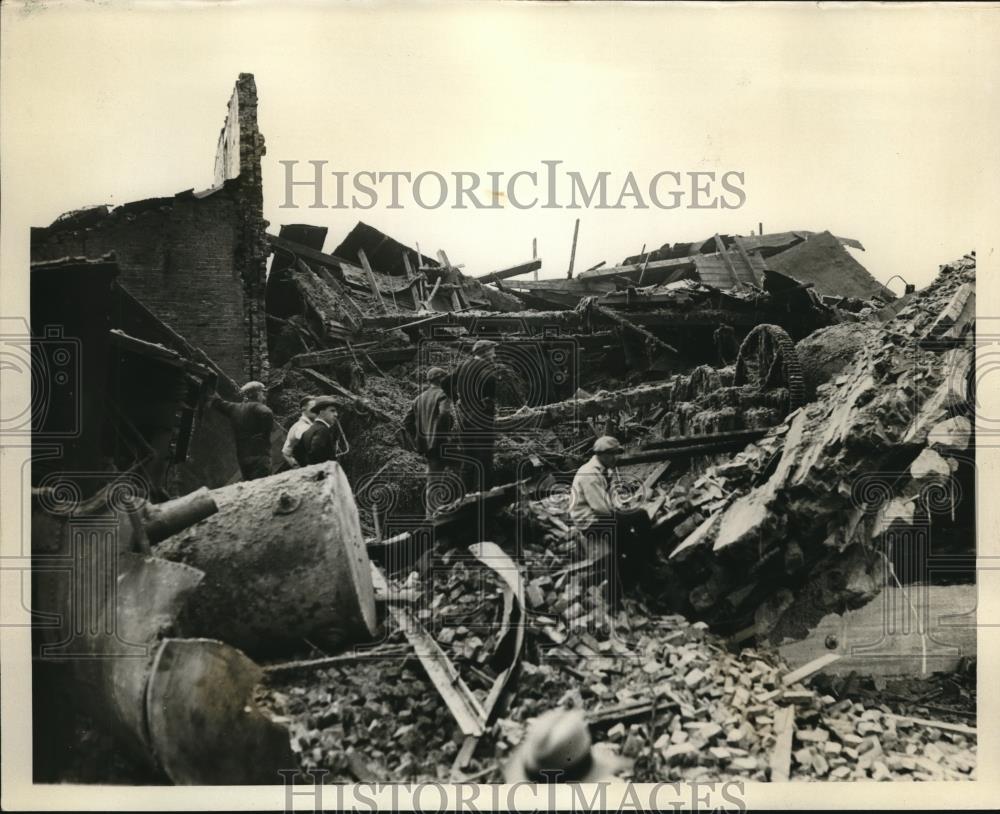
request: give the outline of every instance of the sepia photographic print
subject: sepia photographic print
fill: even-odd
[[[989,288],[977,295],[977,263],[994,272],[1000,22],[996,5],[546,3],[91,2],[11,0],[1,6],[2,160],[2,736],[4,808],[127,808],[539,810],[987,806],[996,768],[990,738],[995,516],[995,326]]]

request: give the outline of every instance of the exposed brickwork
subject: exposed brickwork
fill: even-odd
[[[44,260],[68,256],[95,257],[114,251],[121,271],[119,282],[165,323],[201,349],[238,383],[251,379],[268,380],[264,294],[267,253],[260,164],[265,145],[256,123],[257,97],[253,75],[240,74],[220,138],[215,171],[224,166],[220,181],[228,174],[236,174],[208,196],[198,198],[189,193],[123,205],[102,217],[70,218],[43,229],[32,229],[32,260]]]
[[[240,238],[239,200],[226,188],[206,198],[180,197],[147,202],[150,208],[138,209],[135,204],[117,209],[97,225],[83,230],[67,229],[32,230],[32,260],[77,256],[95,257],[114,251],[120,270],[119,282],[155,315],[200,348],[229,375],[238,381],[246,378],[249,372],[245,355],[244,286],[236,265],[237,245]]]
[[[253,74],[240,74],[231,98],[226,122],[220,134],[216,159],[216,183],[235,177],[236,191],[240,201],[240,233],[236,248],[236,266],[242,275],[245,287],[244,314],[248,377],[267,382],[268,370],[266,319],[264,303],[267,258],[269,251],[266,239],[266,222],[263,217],[263,202],[261,160],[266,151],[264,140],[257,123],[257,92]],[[238,149],[238,162],[232,153]]]

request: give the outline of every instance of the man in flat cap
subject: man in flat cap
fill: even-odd
[[[612,782],[619,779],[619,772],[629,767],[629,761],[618,756],[610,744],[593,744],[583,710],[557,708],[544,713],[530,722],[524,739],[505,766],[505,782],[511,784],[520,782],[537,783],[581,783]]]
[[[569,512],[573,524],[582,533],[589,556],[608,556],[610,588],[616,588],[620,579],[630,584],[638,579],[647,550],[649,533],[651,526],[649,515],[642,509],[631,510],[624,508],[614,495],[618,477],[617,460],[623,448],[614,436],[601,436],[593,445],[593,455],[577,472],[572,483]]]
[[[496,352],[496,342],[481,338],[472,346],[472,356],[460,363],[443,388],[456,403],[463,456],[465,460],[465,482],[468,492],[486,491],[493,485],[497,377],[495,364]]]
[[[209,404],[229,418],[235,436],[238,462],[243,480],[251,480],[271,475],[270,435],[274,422],[274,414],[265,403],[266,389],[262,382],[252,381],[244,385],[240,390],[243,402],[228,402],[214,393]]]
[[[446,371],[438,367],[431,367],[426,374],[426,387],[413,402],[404,422],[405,429],[413,440],[416,451],[424,455],[426,462],[425,506],[428,518],[433,514],[435,509],[452,499],[459,498],[460,494],[452,495],[449,489],[449,473],[457,467],[459,461],[450,457],[455,451],[453,402],[441,387],[447,377]]]
[[[303,435],[300,443],[303,449],[307,465],[336,460],[348,450],[347,442],[338,419],[337,401],[329,397],[319,397],[315,402],[313,409],[315,417],[312,423]]]

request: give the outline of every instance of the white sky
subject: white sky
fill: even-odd
[[[96,203],[119,203],[211,185],[215,146],[233,84],[241,70],[256,74],[267,154],[264,160],[265,215],[273,225],[302,221],[330,227],[326,248],[331,251],[359,218],[422,250],[446,249],[452,261],[480,274],[530,258],[532,237],[538,238],[544,276],[564,276],[575,216],[582,217],[576,269],[619,261],[642,247],[750,230],[825,229],[863,241],[862,262],[882,281],[897,273],[922,286],[942,264],[970,250],[986,204],[996,195],[1000,11],[995,8],[758,6],[746,7],[504,3],[440,4],[134,3],[54,5],[10,2],[2,7],[4,226],[14,201],[18,227],[4,239],[28,241],[21,224],[46,225],[65,210]],[[425,210],[415,207],[363,211],[307,209],[278,209],[283,197],[281,160],[327,159],[330,170],[538,171],[546,158],[587,175],[610,169],[614,190],[630,169],[642,180],[661,170],[743,171],[748,202],[739,210]]]

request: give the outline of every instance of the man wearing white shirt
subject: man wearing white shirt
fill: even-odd
[[[577,471],[572,484],[569,511],[573,524],[583,535],[588,556],[609,560],[611,587],[616,587],[620,575],[625,583],[631,584],[639,578],[643,562],[648,556],[650,521],[649,516],[644,509],[628,510],[616,504],[612,490],[617,474],[617,460],[622,450],[620,443],[613,436],[602,436],[593,444],[594,455]]]
[[[305,449],[296,449],[301,438],[313,422],[316,397],[304,397],[300,402],[301,415],[288,431],[285,442],[282,448],[282,454],[289,467],[296,468],[306,464]]]

